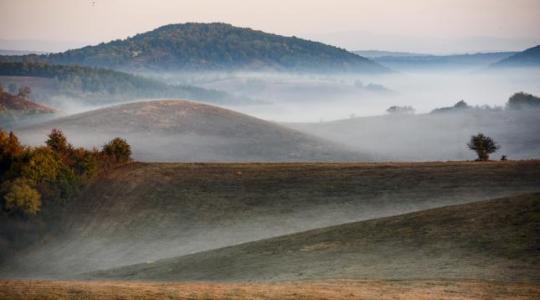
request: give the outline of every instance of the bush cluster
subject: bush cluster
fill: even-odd
[[[131,147],[124,139],[116,138],[108,143],[100,150],[94,148],[90,150],[80,147],[75,147],[70,144],[63,133],[57,129],[53,129],[49,135],[45,146],[31,147],[22,145],[16,135],[12,132],[8,133],[0,129],[0,197],[2,208],[12,214],[18,214],[27,216],[39,213],[44,202],[49,201],[64,201],[73,196],[84,183],[106,169],[131,161]]]

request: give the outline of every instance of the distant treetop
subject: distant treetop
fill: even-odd
[[[540,98],[533,95],[522,92],[518,92],[511,96],[506,104],[506,108],[509,109],[514,110],[518,110],[534,108],[540,108]]]

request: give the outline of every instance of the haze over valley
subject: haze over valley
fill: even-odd
[[[338,1],[334,2],[295,0],[282,7],[268,1],[160,1],[152,4],[142,1],[22,1],[0,3],[0,299],[540,299],[540,218],[540,34],[540,5],[534,0],[518,0],[512,3],[483,0]]]

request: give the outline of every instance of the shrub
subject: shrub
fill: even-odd
[[[131,148],[129,144],[124,139],[117,137],[110,141],[110,142],[103,146],[103,152],[106,156],[112,160],[117,163],[125,163],[131,159]]]
[[[478,156],[478,161],[485,161],[489,160],[489,155],[497,151],[499,147],[493,139],[481,133],[471,137],[470,141],[467,145],[470,149],[476,152]]]
[[[4,187],[5,191],[4,199],[5,207],[8,211],[15,211],[20,212],[26,215],[35,215],[40,211],[41,207],[41,195],[30,183],[23,179],[17,179],[12,182],[8,182]]]
[[[100,153],[97,149],[87,150],[83,148],[77,148],[73,149],[71,153],[72,167],[76,175],[85,177],[86,178],[91,178],[95,176],[98,172],[101,167],[99,156]]]

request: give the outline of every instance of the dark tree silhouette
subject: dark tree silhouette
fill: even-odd
[[[499,149],[499,145],[490,137],[486,136],[480,132],[479,134],[472,136],[469,143],[467,145],[470,149],[476,152],[478,156],[478,161],[485,161],[489,160],[489,155],[495,152]]]
[[[415,113],[415,109],[411,106],[390,106],[386,111],[387,113],[392,114],[413,114]]]
[[[27,86],[23,86],[25,87],[21,87],[18,92],[18,96],[25,98],[27,98],[31,93],[31,88]]]
[[[47,146],[57,153],[62,153],[60,154],[66,153],[71,146],[67,141],[66,137],[65,136],[61,130],[54,128],[48,136],[48,138],[46,142]]]
[[[131,158],[131,149],[130,145],[125,141],[127,140],[117,137],[110,141],[110,142],[103,146],[103,153],[114,160],[115,162],[119,163],[123,163],[128,162]]]
[[[522,92],[518,92],[520,93],[516,93],[510,97],[506,105],[506,108],[512,110],[519,110],[533,108],[540,108],[540,98],[533,95]]]

